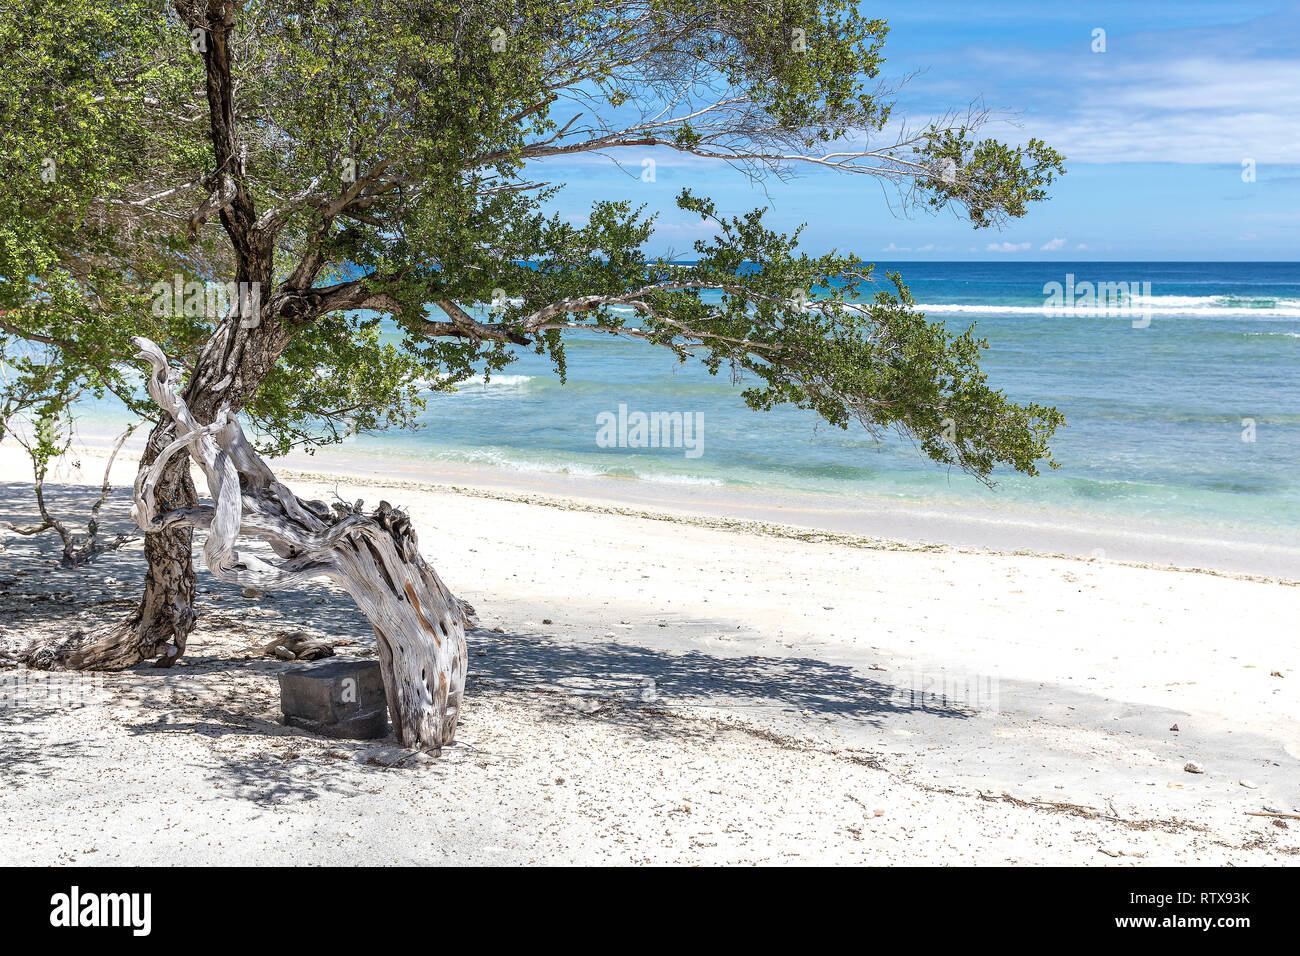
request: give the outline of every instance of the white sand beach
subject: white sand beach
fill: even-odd
[[[296,461],[279,473],[301,496],[382,499],[409,509],[425,554],[449,586],[477,608],[481,625],[470,634],[470,680],[457,746],[431,758],[387,742],[320,739],[280,723],[276,674],[289,665],[257,650],[278,633],[302,631],[338,642],[338,656],[372,656],[370,629],[345,594],[322,587],[248,597],[200,572],[199,622],[182,665],[103,675],[103,701],[84,708],[8,700],[0,712],[0,863],[605,863],[1292,864],[1300,853],[1300,591],[1286,544],[1188,547],[1179,562],[1177,540],[1118,528],[1109,547],[1088,536],[1053,550],[1050,529],[1027,536],[1011,521],[955,515],[946,540],[942,515],[896,515],[855,533],[746,505],[660,506],[632,482],[569,490],[511,475],[466,487],[457,475],[315,474]],[[78,573],[56,568],[57,538],[0,536],[0,650],[127,611],[145,569],[139,540]],[[0,520],[22,524],[35,514],[23,456],[0,446]],[[69,515],[92,499],[104,462],[89,449],[50,486],[51,505]],[[124,530],[135,463],[127,452],[117,465],[106,525]],[[1150,550],[1152,561],[1125,561],[1126,548]]]

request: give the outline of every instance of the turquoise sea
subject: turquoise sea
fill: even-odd
[[[420,430],[354,438],[348,453],[400,456],[412,465],[478,464],[525,472],[550,472],[671,483],[936,501],[989,502],[1273,532],[1300,531],[1300,263],[957,263],[920,262],[883,266],[900,270],[920,309],[959,330],[973,322],[990,346],[983,362],[992,382],[1014,398],[1057,405],[1069,421],[1054,442],[1060,468],[1033,478],[1003,473],[992,491],[961,473],[939,469],[896,435],[877,442],[861,430],[842,431],[799,409],[755,414],[742,403],[740,385],[637,341],[593,334],[575,338],[568,347],[568,383],[561,385],[546,359],[525,350],[507,372],[449,395],[431,395]],[[617,416],[620,409],[698,416],[702,429],[698,458],[674,448],[601,447],[599,423]],[[1044,314],[1044,285],[1068,280],[1078,283],[1124,282],[1150,293],[1137,304],[1145,320],[1125,314]]]

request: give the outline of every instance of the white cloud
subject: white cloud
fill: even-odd
[[[1080,243],[1076,246],[1076,250],[1087,250],[1088,246],[1084,243]]]
[[[1008,253],[1026,251],[1032,245],[1028,242],[1018,243],[1002,242],[1000,243],[989,243],[985,250],[991,252]]]
[[[1066,238],[1053,238],[1041,246],[1039,250],[1046,251],[1056,251],[1062,249],[1066,244]]]
[[[948,60],[942,79],[918,82],[936,94],[954,96],[975,77],[998,76],[995,87],[982,89],[991,102],[1004,101],[1022,109],[1023,131],[997,130],[998,137],[1021,142],[1032,136],[1043,139],[1075,163],[1161,162],[1238,165],[1247,156],[1263,164],[1300,164],[1300,59],[1295,55],[1300,19],[1293,8],[1244,14],[1241,21],[1192,26],[1170,25],[1111,37],[1107,54],[1091,53],[1085,32],[1054,48],[974,46]]]

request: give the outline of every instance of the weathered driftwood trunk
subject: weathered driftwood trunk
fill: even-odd
[[[369,515],[356,506],[299,500],[271,471],[247,441],[235,416],[223,407],[208,426],[199,424],[174,388],[166,358],[153,342],[137,337],[140,356],[153,366],[147,390],[173,423],[176,436],[137,477],[132,516],[141,529],[154,535],[181,528],[207,528],[203,551],[208,570],[221,581],[263,590],[288,587],[316,578],[329,579],[347,590],[368,618],[376,636],[391,718],[403,745],[424,750],[452,743],[463,696],[466,667],[465,627],[473,610],[452,595],[419,553],[416,536],[405,514],[383,502]],[[164,495],[169,467],[181,452],[187,452],[205,473],[214,504],[170,507]],[[253,534],[267,541],[280,560],[268,562],[235,548],[239,535]]]

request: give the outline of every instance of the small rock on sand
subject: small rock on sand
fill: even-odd
[[[1195,762],[1187,762],[1183,768],[1187,773],[1200,774],[1204,773],[1203,767],[1199,764]]]

